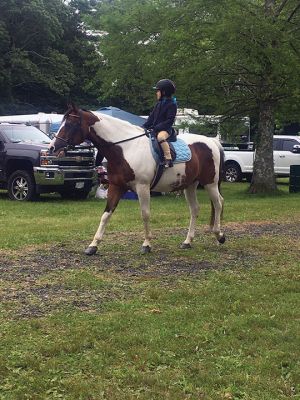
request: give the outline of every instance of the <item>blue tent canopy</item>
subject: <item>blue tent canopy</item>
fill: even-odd
[[[110,115],[116,118],[127,121],[134,125],[141,126],[145,123],[146,119],[137,115],[127,112],[116,107],[115,107],[109,106],[111,107],[103,107],[97,110],[99,112],[105,114]]]
[[[57,133],[59,128],[60,128],[61,124],[61,122],[53,122],[55,123],[51,123],[50,128],[50,133]]]
[[[110,115],[116,118],[127,121],[134,125],[141,126],[145,123],[146,119],[137,115],[127,112],[116,107],[108,106],[110,107],[103,107],[97,110],[99,112],[105,114]],[[61,122],[52,122],[50,126],[50,133],[56,133],[58,130],[61,124]]]

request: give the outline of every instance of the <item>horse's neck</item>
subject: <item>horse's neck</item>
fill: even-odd
[[[120,120],[107,116],[100,116],[101,120],[95,124],[94,128],[96,133],[99,137],[107,142],[114,143],[129,139],[139,135],[143,133],[142,129],[134,125],[130,124],[125,121]]]
[[[147,137],[145,136],[139,137],[144,134],[143,129],[136,126],[114,118],[104,117],[100,115],[101,120],[94,125],[91,131],[90,137],[95,146],[98,150],[110,163],[111,160],[114,164],[119,159],[126,157],[132,157],[136,158],[138,147],[144,150],[147,148]],[[119,146],[114,146],[112,145],[119,142]],[[122,150],[119,150],[121,146]]]

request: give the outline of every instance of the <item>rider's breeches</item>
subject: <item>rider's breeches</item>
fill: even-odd
[[[166,141],[169,137],[170,136],[168,132],[164,131],[160,131],[157,136],[157,139],[163,151],[165,160],[170,160],[172,159],[168,142]]]

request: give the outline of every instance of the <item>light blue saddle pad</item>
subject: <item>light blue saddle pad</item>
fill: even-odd
[[[191,158],[191,151],[188,145],[181,139],[177,138],[178,139],[174,142],[168,142],[171,148],[172,146],[176,154],[176,159],[172,162],[176,163],[180,163],[189,161]],[[153,156],[157,163],[159,163],[160,162],[159,157],[153,146],[153,142],[150,137],[150,145],[152,153]]]

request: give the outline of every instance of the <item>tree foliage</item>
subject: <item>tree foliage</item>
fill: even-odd
[[[44,111],[57,110],[63,107],[67,97],[71,96],[81,100],[92,101],[91,97],[83,88],[88,74],[84,69],[91,57],[97,58],[95,47],[88,38],[81,19],[80,7],[83,3],[86,11],[87,2],[72,1],[68,4],[61,0],[0,0],[0,84],[1,98],[0,113],[26,112],[43,109]]]
[[[98,12],[94,17],[94,25],[105,32],[100,39],[100,47],[105,72],[101,71],[103,82],[100,98],[131,105],[135,110],[140,112],[150,105],[149,89],[158,78],[167,77],[176,80],[180,105],[198,109],[202,113],[221,114],[228,118],[247,115],[258,125],[257,142],[257,153],[252,191],[275,191],[275,183],[272,150],[272,139],[275,118],[286,120],[299,118],[300,61],[300,6],[298,0],[221,0],[217,2],[210,0],[114,0],[104,1],[98,3]]]
[[[256,128],[257,153],[251,192],[276,190],[273,167],[272,142],[275,121],[300,121],[300,5],[298,0],[75,0],[68,2],[61,0],[0,0],[0,82],[2,113],[6,103],[20,103],[54,109],[62,108],[69,97],[83,105],[95,104],[119,106],[135,113],[149,113],[155,99],[151,89],[157,80],[166,77],[173,79],[177,85],[177,96],[180,107],[196,108],[200,114],[224,115],[227,120],[248,115]],[[87,27],[93,30],[93,35],[89,34]]]

